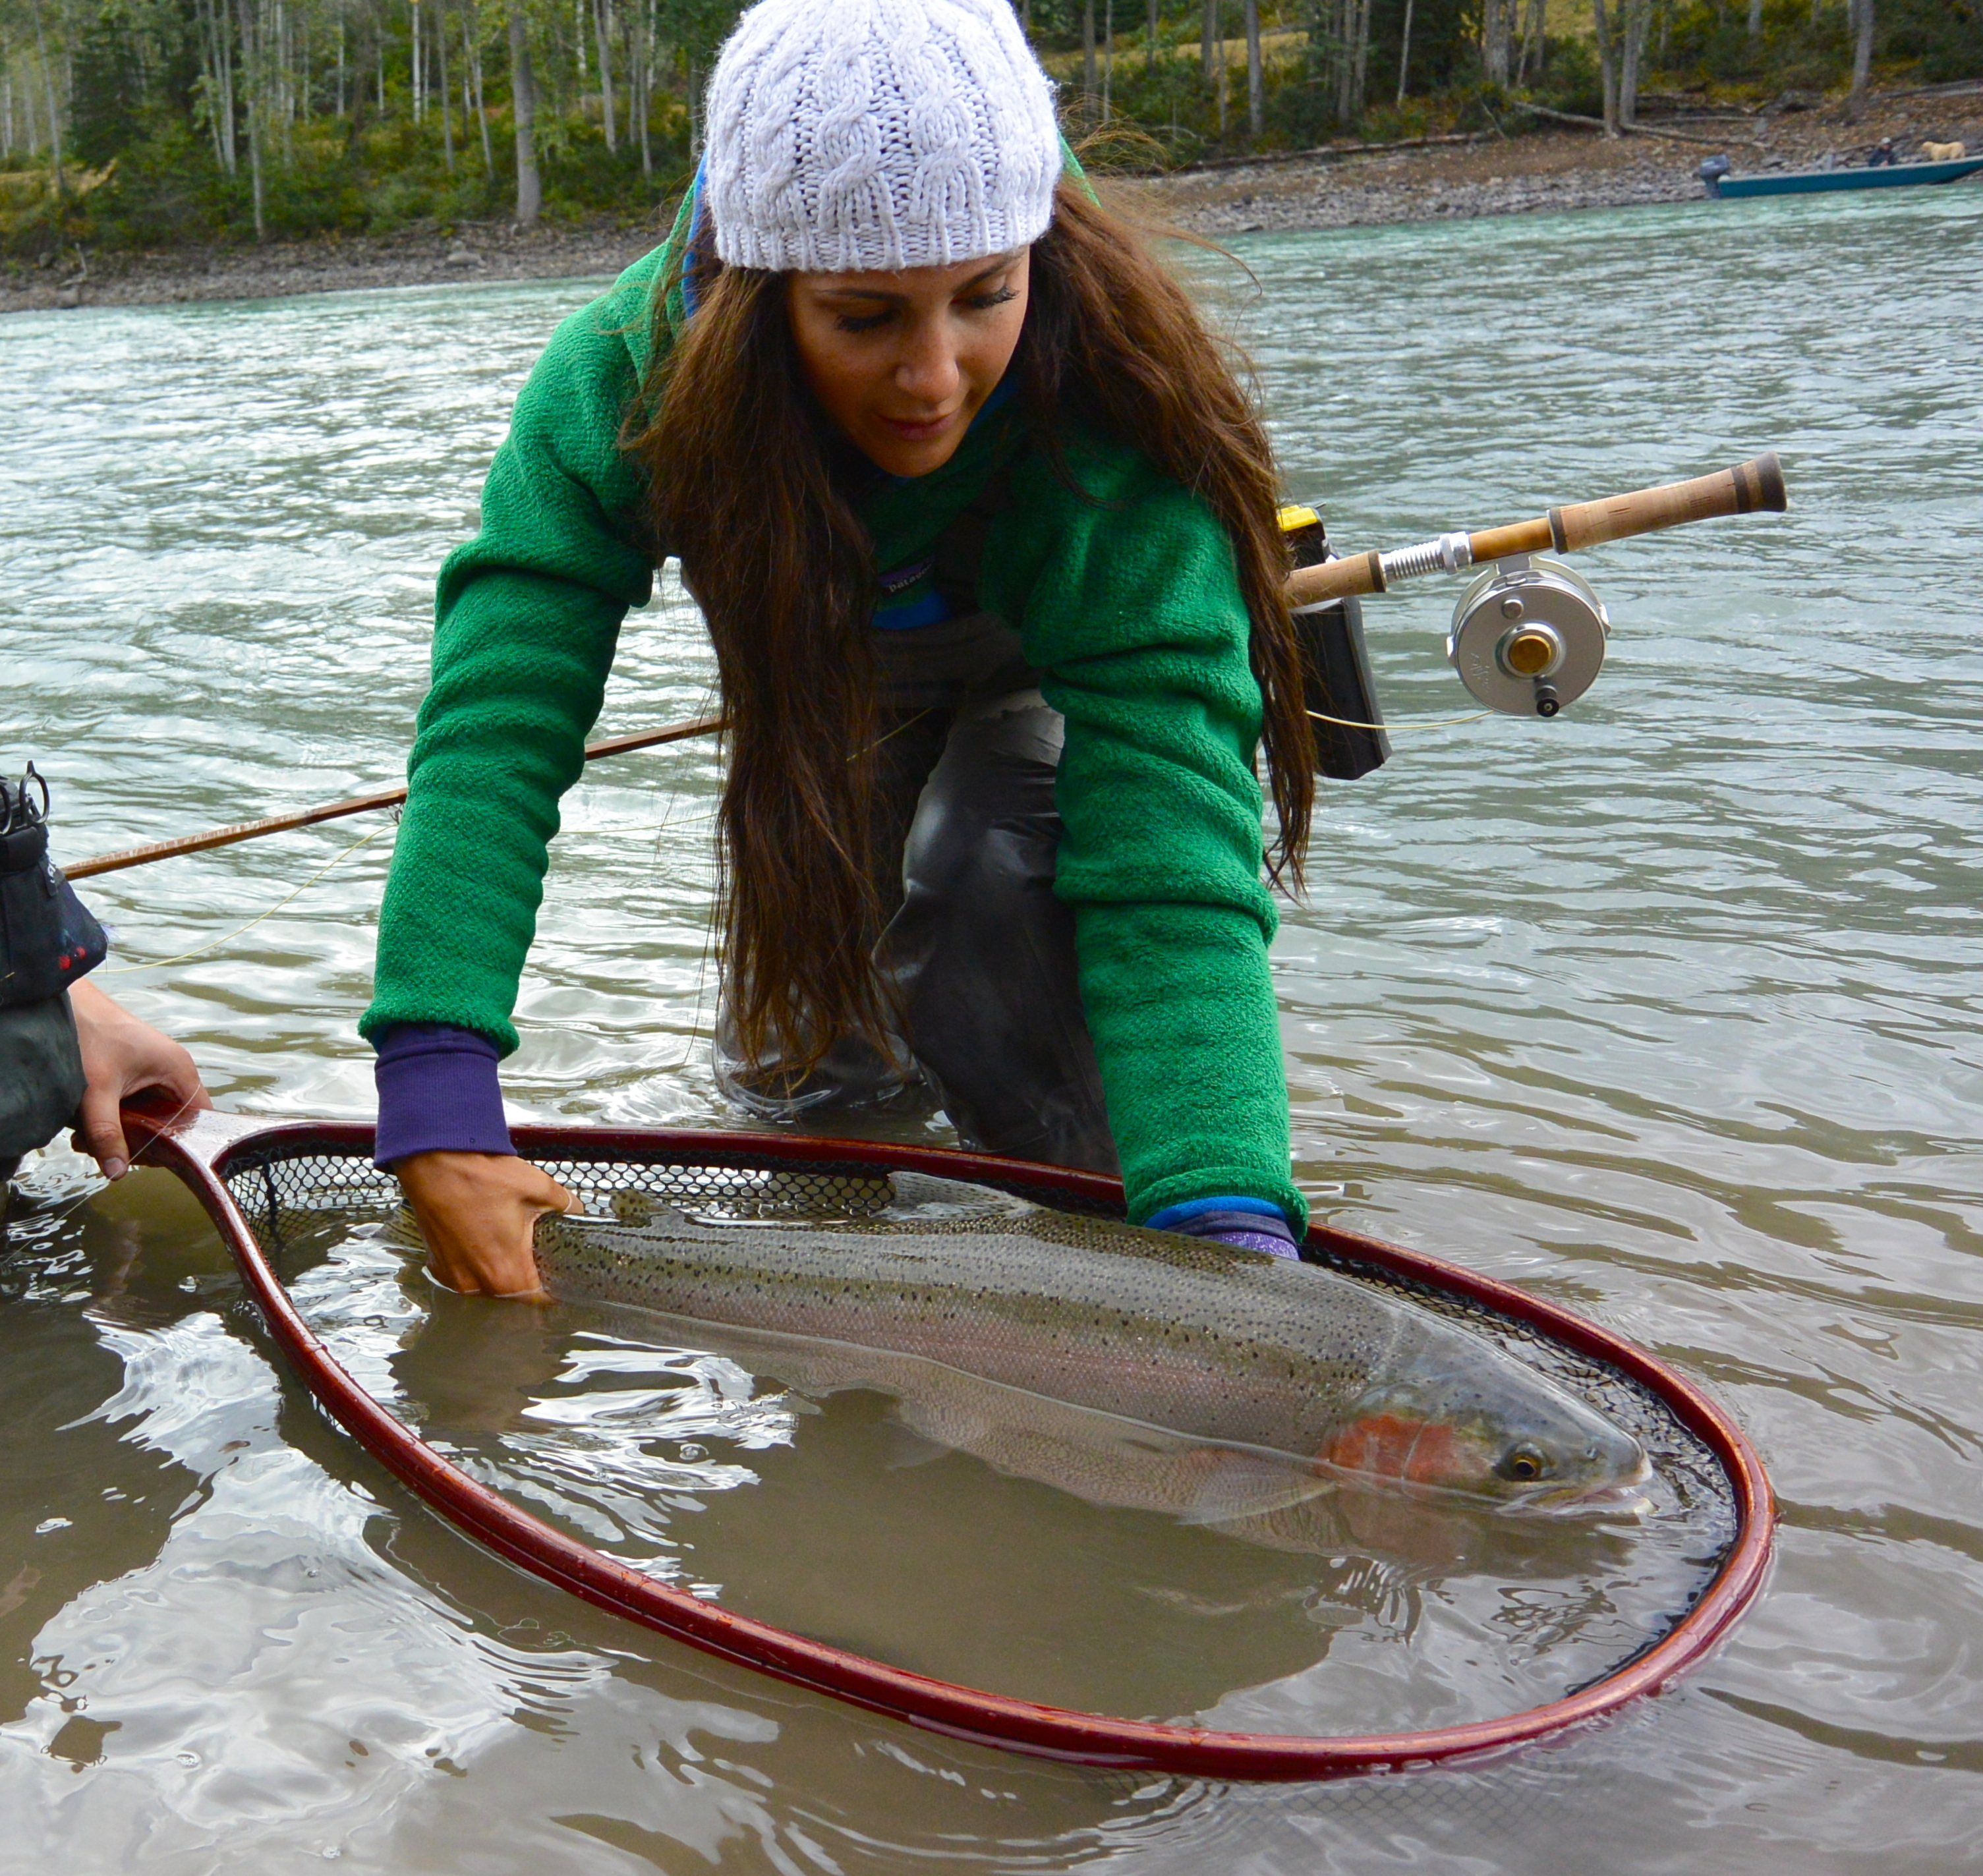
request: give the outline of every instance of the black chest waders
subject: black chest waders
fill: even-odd
[[[714,1056],[718,1082],[730,1097],[763,1119],[814,1121],[860,1111],[912,1115],[941,1107],[966,1146],[1044,1163],[1113,1172],[1118,1162],[1078,988],[1072,911],[1052,891],[1061,824],[1053,797],[1063,732],[1012,627],[977,607],[975,589],[987,530],[1006,496],[997,478],[941,539],[928,567],[915,570],[944,597],[948,617],[873,634],[882,691],[875,781],[874,851],[887,872],[877,881],[884,921],[873,955],[895,1010],[896,1033],[888,1051],[843,1037],[810,1073],[796,1077],[774,1059],[743,1060],[727,1005],[719,1015]]]
[[[1007,497],[997,478],[942,537],[928,567],[906,570],[943,595],[948,617],[874,634],[882,685],[874,849],[888,872],[877,882],[885,921],[873,953],[898,1018],[888,1049],[843,1036],[810,1072],[796,1076],[775,1058],[743,1059],[727,1002],[717,1025],[714,1065],[724,1092],[760,1119],[811,1122],[855,1112],[911,1115],[941,1107],[966,1147],[1040,1163],[1112,1173],[1119,1170],[1096,1061],[1078,992],[1073,912],[1053,891],[1062,826],[1054,794],[1064,732],[1013,628],[976,606],[978,573],[990,525]],[[1325,775],[1347,780],[1370,772],[1387,756],[1353,600],[1299,614],[1312,711],[1357,727],[1316,721],[1317,766]],[[1327,552],[1319,517],[1301,510],[1284,511],[1282,523],[1294,559]]]
[[[85,1084],[68,990],[106,955],[105,935],[48,857],[46,784],[31,766],[18,785],[0,781],[0,1180],[11,1176],[22,1155],[48,1144],[74,1117]]]

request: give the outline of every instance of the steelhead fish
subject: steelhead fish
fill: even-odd
[[[728,1203],[691,1210],[623,1194],[617,1219],[553,1216],[540,1222],[537,1256],[546,1289],[559,1299],[628,1307],[727,1328],[759,1352],[742,1365],[776,1373],[804,1392],[871,1386],[904,1402],[905,1423],[927,1438],[1102,1502],[1166,1509],[1212,1523],[1292,1505],[1343,1476],[1463,1495],[1510,1509],[1590,1511],[1631,1509],[1649,1465],[1638,1441],[1553,1383],[1464,1328],[1399,1298],[1323,1269],[1217,1242],[1053,1211],[988,1189],[899,1172],[870,1182],[880,1196],[859,1216],[734,1216]]]

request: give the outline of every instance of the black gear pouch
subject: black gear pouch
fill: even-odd
[[[104,959],[109,948],[105,934],[49,857],[47,818],[48,797],[46,784],[30,764],[18,785],[0,780],[0,1009],[44,1002],[66,991]]]
[[[1365,647],[1360,604],[1353,597],[1328,605],[1298,610],[1292,617],[1304,665],[1306,707],[1310,713],[1318,771],[1326,778],[1354,781],[1381,767],[1390,753]],[[1282,510],[1281,524],[1293,568],[1319,564],[1331,555],[1321,516],[1310,507]]]

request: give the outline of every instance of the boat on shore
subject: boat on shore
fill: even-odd
[[[1698,172],[1709,196],[1717,199],[1952,182],[1983,169],[1983,155],[1947,160],[1840,167],[1737,177],[1731,174],[1730,160],[1725,155],[1710,158],[1701,163]]]

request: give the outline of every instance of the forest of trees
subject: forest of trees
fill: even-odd
[[[0,243],[18,252],[61,239],[159,246],[601,213],[644,214],[681,187],[697,152],[699,99],[713,57],[740,10],[724,0],[0,0]],[[1983,0],[1015,0],[1027,30],[1059,82],[1071,125],[1133,126],[1149,160],[1179,162],[1260,148],[1302,148],[1336,135],[1394,137],[1489,119],[1524,97],[1627,123],[1654,87],[1834,88],[1878,69],[1926,83],[1983,72]]]

